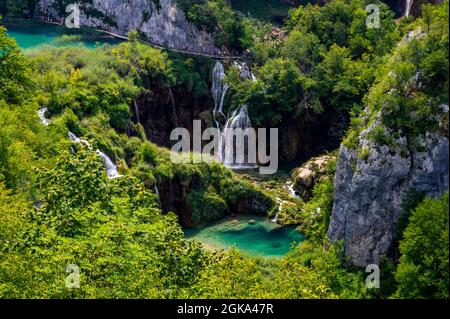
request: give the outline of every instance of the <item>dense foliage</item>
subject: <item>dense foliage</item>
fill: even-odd
[[[329,2],[323,6],[307,5],[291,11],[285,27],[278,29],[259,23],[255,28],[250,29],[252,33],[250,47],[254,63],[254,72],[258,74],[258,81],[241,83],[235,76],[229,76],[228,82],[232,84],[233,103],[232,108],[245,103],[250,106],[250,114],[258,125],[276,126],[287,120],[308,114],[318,114],[337,111],[346,116],[354,109],[361,109],[363,97],[367,92],[373,82],[375,72],[383,56],[389,53],[401,36],[401,32],[393,19],[393,14],[385,4],[376,2],[380,9],[380,28],[366,28],[366,19],[368,14],[365,10],[366,6],[374,1],[360,1],[338,0]]]
[[[422,134],[434,132],[441,130],[445,131],[445,127],[439,127],[439,121],[448,122],[448,116],[443,112],[442,105],[448,105],[448,66],[448,0],[440,6],[424,5],[424,17],[411,26],[411,30],[396,48],[393,54],[383,59],[383,63],[379,68],[375,83],[366,96],[364,100],[367,109],[366,116],[355,117],[345,142],[348,147],[356,148],[358,134],[365,128],[369,127],[374,123],[377,113],[382,110],[381,122],[371,132],[369,138],[374,142],[380,145],[396,146],[395,139],[404,135],[408,140],[409,145],[420,147],[416,138]],[[443,115],[447,120],[442,119]]]
[[[399,285],[395,296],[403,298],[443,298],[448,299],[449,295],[448,285],[449,280],[449,195],[447,191],[440,199],[425,199],[414,211],[409,219],[409,223],[404,232],[404,237],[400,244],[400,249],[402,256],[395,275]]]
[[[271,208],[259,214],[273,216],[277,207],[274,197],[253,182],[245,180],[220,164],[174,164],[168,151],[149,142],[140,126],[130,122],[132,102],[150,90],[158,91],[182,84],[196,97],[207,94],[212,61],[188,58],[154,49],[138,42],[136,33],[130,33],[131,41],[113,47],[107,46],[90,50],[83,48],[42,48],[23,53],[0,27],[0,298],[362,298],[379,297],[448,298],[448,192],[437,200],[416,196],[405,204],[406,216],[399,235],[401,256],[398,266],[387,262],[384,269],[389,287],[376,295],[365,287],[364,270],[343,268],[346,262],[341,243],[330,244],[326,236],[333,201],[334,159],[329,163],[324,176],[314,187],[312,196],[306,203],[299,200],[286,203],[286,221],[297,223],[309,239],[280,259],[262,259],[246,256],[235,250],[208,251],[198,243],[185,240],[177,215],[162,212],[154,186],[165,183],[196,184],[185,194],[193,224],[200,224],[219,219],[237,210],[243,201],[255,200]],[[382,29],[367,29],[365,25],[367,0],[335,0],[321,6],[308,5],[291,11],[283,28],[236,13],[226,0],[177,0],[189,19],[199,27],[216,34],[218,46],[241,52],[247,49],[257,81],[243,80],[235,67],[228,68],[226,80],[230,85],[230,109],[247,102],[254,124],[276,126],[310,115],[338,111],[352,119],[345,144],[356,148],[360,130],[371,123],[372,115],[384,108],[382,123],[371,138],[381,144],[393,142],[384,132],[387,127],[412,136],[438,128],[431,119],[441,105],[448,102],[448,1],[437,7],[425,6],[422,19],[396,24],[391,11],[380,1]],[[116,162],[122,177],[108,180],[101,158],[94,152],[98,147]],[[65,269],[70,263],[80,266],[81,284],[79,290],[65,287],[68,274]],[[67,137],[68,130],[88,140],[92,148],[70,142]],[[419,37],[397,44],[407,31],[414,30],[420,25],[424,33]],[[18,1],[15,6],[8,0],[3,10],[20,12],[32,2]],[[47,106],[50,126],[41,125],[36,111]],[[410,80],[418,72],[422,87],[409,88]],[[368,107],[368,118],[359,117],[363,106]]]
[[[242,181],[220,164],[176,165],[169,160],[168,151],[158,148],[139,136],[129,137],[113,129],[111,105],[129,104],[139,89],[171,84],[174,79],[170,71],[167,57],[158,51],[128,43],[112,48],[105,48],[89,51],[79,48],[49,49],[29,52],[29,58],[25,58],[12,41],[18,59],[34,62],[36,72],[25,67],[15,80],[14,86],[24,78],[31,82],[31,71],[35,85],[33,94],[22,97],[19,106],[8,101],[8,94],[2,94],[2,103],[0,207],[1,250],[0,265],[0,296],[4,298],[121,297],[207,297],[211,296],[236,297],[254,296],[315,297],[351,296],[350,286],[363,283],[358,276],[348,274],[341,268],[325,277],[314,271],[340,265],[339,249],[332,246],[326,248],[310,246],[304,248],[323,256],[330,264],[320,262],[314,265],[300,258],[304,253],[295,253],[279,261],[260,261],[245,257],[236,251],[212,253],[203,249],[196,243],[185,241],[175,214],[162,215],[152,186],[157,180],[188,179],[197,174],[203,182],[187,197],[192,205],[193,217],[203,221],[214,218],[212,208],[221,216],[243,198],[258,198],[271,201],[270,197],[258,191],[252,183]],[[89,140],[93,149],[99,147],[118,161],[118,167],[125,176],[112,180],[106,178],[101,160],[96,153],[82,144],[72,145],[72,153],[67,151],[71,144],[66,137],[68,128]],[[273,276],[282,279],[297,269],[290,266],[295,263],[304,276],[281,295],[283,283],[273,286],[271,277],[266,276],[267,267],[274,269]],[[65,289],[66,267],[71,264],[80,265],[81,289]],[[36,112],[40,105],[48,105],[52,123],[46,127],[40,124]],[[255,264],[259,270],[242,282],[242,264]],[[113,101],[101,92],[108,87],[117,92]],[[214,278],[227,281],[227,285],[218,291]],[[209,274],[213,266],[215,276]],[[235,289],[238,285],[244,288],[239,291]],[[344,285],[332,283],[343,281]]]
[[[244,36],[245,38],[244,27],[245,23],[240,15],[230,7],[228,1],[224,0],[176,0],[181,10],[185,13],[187,20],[191,22],[201,30],[204,30],[215,35],[215,43],[217,47],[234,52],[241,52],[244,48]]]

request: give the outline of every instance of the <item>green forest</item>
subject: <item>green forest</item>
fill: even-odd
[[[402,213],[391,227],[394,233],[388,253],[379,257],[380,287],[376,290],[366,285],[366,268],[353,264],[346,252],[346,239],[332,241],[328,236],[337,196],[336,179],[342,177],[342,147],[358,155],[347,165],[357,172],[375,156],[373,149],[387,150],[380,163],[389,162],[393,153],[412,161],[416,153],[434,155],[422,138],[434,134],[448,140],[448,0],[436,5],[423,2],[418,15],[399,18],[387,4],[378,0],[336,0],[288,5],[275,1],[250,2],[217,0],[174,0],[181,15],[197,29],[212,35],[212,43],[223,52],[244,57],[256,79],[243,79],[238,65],[224,58],[227,115],[247,104],[249,118],[255,127],[277,127],[283,133],[293,126],[300,132],[299,153],[282,162],[292,168],[286,173],[302,196],[294,198],[284,190],[286,178],[278,174],[266,178],[235,171],[219,162],[172,163],[169,146],[152,138],[169,125],[165,119],[151,114],[170,114],[169,105],[174,104],[177,124],[182,125],[193,111],[205,122],[214,125],[211,78],[216,59],[151,47],[140,30],[128,30],[126,42],[90,46],[69,44],[92,37],[87,27],[81,35],[70,32],[55,39],[60,45],[43,45],[24,49],[12,34],[16,25],[38,19],[39,1],[1,1],[0,44],[0,298],[215,298],[346,299],[449,298],[449,188],[440,191],[409,188],[395,204]],[[241,214],[260,217],[294,229],[305,237],[300,243],[291,243],[288,252],[274,259],[248,254],[235,247],[216,249],[185,237],[185,228],[204,227]],[[310,169],[317,177],[305,189],[298,187],[303,166],[326,154],[324,167]],[[367,7],[370,3],[379,6],[381,28],[366,28]],[[79,265],[80,288],[67,288],[68,265]],[[116,164],[119,178],[109,178],[102,153]],[[338,122],[341,134],[331,145],[326,130]],[[285,149],[294,149],[292,133],[286,133]],[[164,11],[164,1],[151,0],[148,5]],[[69,1],[55,1],[62,12]],[[421,85],[410,84],[417,74]],[[397,191],[380,185],[384,193]],[[309,135],[317,139],[308,143]]]

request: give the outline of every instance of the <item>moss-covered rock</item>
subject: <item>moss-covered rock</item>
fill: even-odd
[[[326,154],[309,160],[302,166],[294,170],[292,177],[294,183],[293,186],[294,190],[299,193],[302,199],[307,200],[311,198],[313,189],[315,184],[323,179],[324,176],[328,174],[332,168],[333,164],[336,160],[336,156]]]

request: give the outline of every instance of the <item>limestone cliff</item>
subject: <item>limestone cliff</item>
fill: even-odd
[[[406,154],[402,151],[402,147],[393,149],[385,145],[379,146],[366,138],[372,127],[360,134],[360,145],[370,150],[367,159],[358,158],[357,152],[342,145],[337,163],[334,187],[335,193],[333,209],[328,234],[332,241],[344,239],[345,243],[345,252],[350,258],[351,263],[363,267],[371,263],[378,263],[380,257],[387,253],[393,242],[397,223],[403,212],[401,205],[403,197],[411,188],[420,191],[430,196],[437,196],[448,189],[449,167],[449,142],[447,137],[438,133],[428,134],[421,138],[421,147],[413,149]],[[407,147],[407,141],[404,137],[396,141],[402,146]]]
[[[382,75],[366,97],[366,106],[349,135],[340,147],[334,184],[334,200],[328,234],[331,241],[343,240],[346,253],[352,264],[363,267],[372,263],[378,263],[381,257],[389,253],[395,241],[397,223],[404,212],[402,207],[407,195],[410,191],[416,191],[431,197],[436,197],[449,189],[449,134],[448,125],[449,115],[447,83],[440,87],[428,81],[424,75],[424,61],[429,53],[426,46],[432,41],[430,36],[419,29],[409,32],[390,58]],[[407,64],[410,68],[408,75],[402,76],[399,61]],[[419,43],[423,46],[419,55],[416,50]]]
[[[115,0],[96,0],[91,2],[89,1],[80,1],[81,16],[80,21],[81,26],[94,27],[117,33],[121,35],[127,35],[129,30],[137,30],[142,34],[146,36],[149,41],[155,44],[173,49],[183,50],[187,50],[198,53],[218,54],[219,50],[214,45],[214,40],[212,36],[207,33],[197,29],[194,25],[188,22],[183,12],[178,8],[175,0],[161,0],[157,1],[147,0],[135,0],[131,1]],[[42,0],[40,8],[41,15],[47,19],[59,21],[63,21],[68,14],[65,12],[65,8],[61,7],[58,0]],[[159,7],[155,4],[159,2]]]

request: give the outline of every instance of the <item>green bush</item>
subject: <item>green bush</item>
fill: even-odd
[[[209,191],[193,190],[188,194],[187,199],[192,211],[192,220],[195,225],[203,224],[218,220],[222,218],[229,212],[227,204],[217,193]]]
[[[449,218],[448,214],[449,208],[449,194],[447,191],[442,197],[435,199],[426,198],[411,214],[408,225],[403,234],[403,239],[400,243],[400,251],[402,255],[395,276],[398,283],[398,289],[394,296],[401,298],[433,298],[448,299],[449,295]]]

